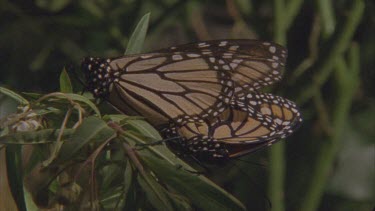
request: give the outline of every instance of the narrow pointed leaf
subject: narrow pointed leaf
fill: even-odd
[[[150,169],[152,169],[160,180],[164,183],[172,187],[179,193],[190,199],[197,207],[203,210],[245,210],[245,206],[238,200],[233,196],[203,176],[195,175],[189,172],[182,168],[177,168],[173,166],[166,164],[162,159],[158,159],[154,157],[151,157],[142,151],[139,151],[140,156]]]
[[[73,89],[72,86],[71,81],[67,72],[65,68],[64,68],[60,75],[60,80],[59,78],[60,84],[60,91],[64,93],[73,93]]]
[[[3,144],[39,144],[48,143],[52,142],[56,140],[60,131],[59,129],[45,129],[43,130],[35,131],[19,132],[10,134],[3,136],[0,137],[0,143]],[[74,130],[72,129],[65,129],[63,132],[62,140],[66,140],[67,139],[72,135]]]
[[[72,100],[82,102],[89,106],[99,117],[101,115],[99,110],[93,102],[89,99],[81,95],[70,93],[65,93],[65,95],[72,99]],[[62,95],[58,95],[57,98],[59,98],[63,99],[65,97]]]
[[[10,90],[3,87],[0,87],[0,93],[1,93],[8,96],[23,105],[27,105],[30,103],[27,100],[20,95]]]
[[[125,54],[125,55],[130,54],[134,54],[141,53],[143,46],[144,41],[147,33],[148,25],[149,23],[150,13],[145,14],[138,23],[129,40]]]
[[[145,173],[146,174],[142,175],[139,174],[137,178],[138,182],[142,188],[145,192],[149,202],[153,205],[155,209],[162,211],[168,211],[168,210],[172,211],[174,210],[167,194],[164,189],[149,173]]]
[[[5,153],[6,153],[7,173],[9,183],[13,198],[14,199],[17,206],[20,211],[26,211],[26,205],[24,196],[23,183],[22,161],[21,154],[21,146],[7,146]]]
[[[116,132],[111,128],[102,120],[96,117],[93,116],[86,118],[83,122],[76,130],[72,135],[69,142],[65,142],[61,148],[59,157],[56,159],[59,161],[65,161],[70,159],[76,155],[85,145],[91,142],[100,142],[104,141],[113,135]]]

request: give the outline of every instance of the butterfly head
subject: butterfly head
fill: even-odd
[[[87,89],[93,94],[95,98],[99,98],[103,99],[106,98],[109,92],[110,86],[115,79],[112,69],[110,65],[111,60],[109,59],[90,57],[88,57],[83,59],[81,63],[81,67],[86,79],[87,85]]]

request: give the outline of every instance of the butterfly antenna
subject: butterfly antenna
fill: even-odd
[[[261,193],[262,197],[266,202],[267,206],[271,209],[272,208],[272,204],[270,200],[266,194],[265,193],[263,189],[252,179],[251,180],[251,176],[239,166],[235,163],[236,162],[231,161],[234,167],[235,166],[238,170],[238,171],[245,175],[249,178],[249,180],[255,187],[255,189]]]
[[[182,138],[180,137],[182,136],[176,136],[174,137],[169,138],[156,141],[150,142],[151,143],[146,143],[142,144],[138,143],[135,145],[141,147],[137,150],[141,150],[148,146],[162,145],[160,144],[164,143],[178,139]]]

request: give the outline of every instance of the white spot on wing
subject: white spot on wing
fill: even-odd
[[[198,45],[199,48],[207,47],[211,46],[210,45],[204,42],[200,43]]]
[[[255,101],[250,101],[250,104],[253,105],[257,105],[257,102]]]
[[[219,46],[223,47],[221,46],[226,46],[228,43],[228,41],[221,41],[219,45]]]
[[[239,65],[236,63],[230,63],[230,66],[234,69]]]
[[[279,125],[283,124],[282,123],[282,120],[278,118],[274,120],[276,121],[275,122]]]
[[[172,58],[172,60],[182,60],[183,59],[181,55],[173,55]]]
[[[238,64],[242,62],[244,60],[240,59],[234,59],[233,62]]]
[[[221,67],[225,70],[230,70],[229,66],[228,65],[224,65]]]
[[[269,50],[271,53],[275,53],[276,51],[276,47],[275,46],[271,46],[270,45]]]
[[[146,54],[139,57],[143,59],[151,58],[153,56],[151,55]]]
[[[236,45],[229,47],[229,50],[234,51],[235,51],[240,47]]]
[[[198,54],[187,54],[187,56],[193,58],[201,56]]]

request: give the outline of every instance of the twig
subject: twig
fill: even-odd
[[[333,45],[331,47],[328,51],[328,55],[322,58],[322,63],[316,69],[316,73],[313,78],[314,83],[302,89],[303,91],[297,99],[297,103],[303,104],[309,100],[314,94],[315,90],[320,88],[328,79],[332,72],[335,65],[336,60],[348,47],[356,29],[362,17],[364,9],[364,3],[360,0],[356,0],[349,14],[346,22],[342,30],[336,33],[338,37],[333,41]]]
[[[301,9],[301,7],[304,1],[302,0],[289,0],[287,4],[285,6],[285,11],[287,12],[284,12],[285,17],[284,20],[284,26],[286,29],[290,28],[290,27],[298,13]]]
[[[335,30],[336,22],[334,18],[335,14],[334,13],[332,4],[332,0],[318,0],[317,3],[318,8],[321,18],[321,24],[323,27],[323,38],[327,38],[331,36]]]
[[[331,135],[333,134],[333,130],[329,116],[329,113],[326,108],[327,108],[326,104],[325,104],[322,96],[319,90],[316,90],[316,92],[313,98],[314,103],[317,110],[320,127],[325,131],[327,135]]]
[[[309,38],[309,54],[308,58],[304,59],[295,69],[291,76],[291,78],[289,84],[290,85],[294,84],[300,76],[304,74],[309,68],[313,66],[313,65],[316,61],[318,57],[318,53],[319,51],[318,46],[321,29],[320,24],[320,18],[319,16],[315,16],[312,26],[311,32]]]
[[[64,119],[60,128],[60,129],[56,142],[55,141],[53,145],[53,149],[49,158],[43,162],[43,166],[45,167],[52,163],[56,157],[57,157],[59,152],[61,148],[63,143],[62,140],[62,136],[64,131],[66,127],[67,122],[71,115],[73,109],[71,108],[69,108],[65,115]]]
[[[91,195],[91,201],[93,201],[98,204],[98,200],[97,191],[95,195],[94,196],[94,191],[96,190],[95,186],[96,186],[95,174],[94,169],[95,171],[95,161],[97,157],[106,145],[112,140],[117,137],[117,134],[114,134],[102,143],[86,160],[81,166],[81,167],[75,175],[73,180],[77,180],[78,176],[80,175],[82,170],[86,165],[91,164],[91,179],[90,177],[91,183],[91,192],[90,197]],[[94,208],[92,205],[94,204],[91,204],[91,206],[92,210]],[[98,205],[94,206],[97,208],[100,206]]]

